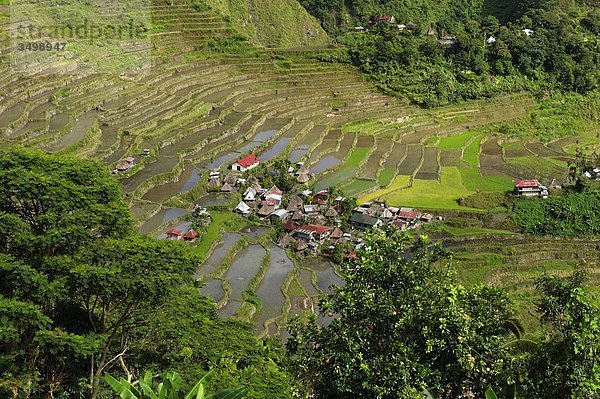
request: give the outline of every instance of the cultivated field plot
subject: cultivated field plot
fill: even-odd
[[[361,170],[360,177],[364,179],[373,180],[377,180],[377,175],[380,169],[382,163],[386,155],[390,150],[393,143],[390,139],[383,139],[377,140],[375,149],[369,156],[367,161],[361,166]]]
[[[420,166],[422,162],[423,156],[423,147],[417,144],[411,144],[407,146],[407,151],[406,155],[402,161],[398,166],[398,174],[412,176],[415,172]]]
[[[573,270],[574,265],[585,259],[586,265],[590,272],[592,286],[597,287],[600,282],[600,253],[596,248],[600,244],[600,240],[587,240],[523,237],[504,237],[495,235],[476,239],[451,238],[443,240],[444,246],[451,250],[457,266],[458,276],[465,284],[470,285],[485,283],[506,289],[516,302],[519,310],[519,319],[525,322],[525,331],[535,331],[540,327],[531,315],[534,309],[534,302],[537,298],[534,291],[533,278],[541,276],[546,270],[552,273],[565,274]]]
[[[423,152],[424,156],[423,163],[419,169],[415,176],[416,179],[429,180],[438,180],[439,176],[440,166],[438,160],[439,152],[438,148],[434,147],[424,147]]]

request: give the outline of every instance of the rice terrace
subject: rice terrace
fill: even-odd
[[[583,258],[590,269],[595,292],[600,282],[600,239],[534,237],[521,233],[501,209],[501,197],[513,190],[515,180],[538,180],[545,186],[565,185],[580,150],[590,154],[600,148],[599,98],[569,110],[572,120],[564,121],[563,103],[522,89],[488,98],[426,108],[401,97],[387,94],[379,85],[349,63],[337,61],[338,50],[316,20],[294,1],[252,2],[155,0],[140,3],[139,14],[132,13],[134,21],[149,24],[142,51],[93,50],[78,42],[66,52],[38,52],[23,60],[11,35],[25,20],[11,18],[11,3],[0,0],[0,146],[6,147],[18,144],[56,154],[98,160],[120,181],[140,232],[156,237],[183,234],[191,230],[198,210],[210,216],[198,238],[190,236],[192,250],[204,258],[195,276],[205,283],[201,291],[216,300],[221,317],[237,317],[254,323],[256,335],[287,338],[286,324],[290,316],[317,310],[318,298],[343,281],[337,266],[331,259],[282,245],[270,218],[243,217],[233,211],[249,191],[235,188],[239,181],[226,182],[234,163],[254,153],[264,167],[285,161],[309,179],[292,192],[283,192],[285,207],[290,196],[309,189],[313,194],[329,190],[362,203],[385,203],[385,207],[418,209],[436,219],[419,230],[453,251],[458,277],[467,285],[487,283],[508,289],[528,323],[534,295],[530,280],[548,268],[563,274]],[[24,14],[30,20],[43,19],[43,0]],[[83,2],[79,9],[82,18],[94,12]],[[219,177],[218,186],[211,186],[211,174]],[[325,326],[331,319],[325,314],[318,321]],[[334,218],[317,212],[317,221]],[[276,24],[266,21],[277,10]],[[481,203],[494,198],[490,206]]]

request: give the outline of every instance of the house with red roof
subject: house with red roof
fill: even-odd
[[[329,199],[329,195],[328,190],[323,190],[318,192],[313,196],[312,203],[314,204],[325,205],[327,204]]]
[[[191,229],[182,237],[184,241],[189,242],[193,242],[199,235],[195,230]]]
[[[320,225],[310,224],[306,224],[299,227],[294,231],[298,238],[309,241],[322,241],[331,235],[332,227]]]
[[[181,240],[183,237],[183,231],[179,229],[175,228],[168,230],[165,234],[167,239],[172,240]]]
[[[283,230],[287,232],[292,232],[296,230],[300,225],[291,219],[288,219],[286,223],[283,226]]]
[[[538,180],[515,180],[514,183],[514,192],[516,195],[529,196],[541,196],[543,191],[548,191],[541,184]]]
[[[397,218],[401,220],[409,223],[414,224],[419,220],[421,216],[421,212],[419,210],[411,208],[401,208],[397,214]]]
[[[234,163],[232,165],[231,169],[235,171],[242,172],[252,169],[258,166],[260,161],[255,154],[250,154],[245,157],[240,159]]]

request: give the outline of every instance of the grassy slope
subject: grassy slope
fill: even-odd
[[[294,47],[306,45],[323,45],[328,43],[329,39],[316,19],[308,14],[304,8],[295,0],[205,0],[207,4],[230,20],[232,28],[249,37],[253,43],[268,47]]]

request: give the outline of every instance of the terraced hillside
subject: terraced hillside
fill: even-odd
[[[110,169],[125,156],[138,157],[136,166],[120,178],[132,199],[155,198],[161,203],[178,194],[193,169],[225,167],[241,153],[256,151],[268,159],[286,155],[295,161],[305,160],[311,171],[318,175],[318,187],[336,184],[349,194],[362,194],[365,199],[382,198],[393,204],[441,208],[456,207],[455,200],[476,190],[503,191],[509,189],[511,180],[518,177],[563,178],[575,139],[569,138],[548,145],[532,140],[525,145],[485,135],[478,130],[493,123],[515,120],[524,116],[533,101],[527,94],[428,111],[409,106],[402,100],[385,96],[346,65],[320,62],[294,51],[259,51],[247,45],[239,55],[210,47],[214,40],[231,38],[235,33],[230,23],[210,9],[198,10],[185,0],[169,2],[158,0],[151,5],[152,24],[162,31],[150,34],[154,50],[152,67],[119,75],[103,73],[81,67],[66,75],[59,73],[64,60],[58,55],[41,59],[30,66],[45,74],[19,74],[7,66],[1,72],[0,126],[3,143],[40,147],[52,151],[101,159]],[[143,149],[151,149],[149,158],[138,158]],[[8,48],[2,55],[6,57],[15,49]]]
[[[466,238],[452,238],[443,240],[444,246],[453,252],[457,266],[458,276],[466,285],[471,285],[484,283],[505,288],[518,305],[520,319],[524,321],[528,331],[537,331],[537,320],[534,316],[534,302],[537,298],[533,284],[533,279],[540,276],[546,271],[554,274],[565,275],[571,273],[575,264],[584,263],[590,272],[590,290],[598,294],[600,285],[600,239],[588,240],[523,237],[524,236],[493,236]]]
[[[566,166],[581,138],[591,143],[597,131],[582,132],[581,137],[567,137],[545,144],[533,138],[517,141],[489,134],[489,125],[514,121],[525,116],[535,101],[525,93],[434,110],[417,109],[401,99],[386,96],[347,65],[319,61],[313,51],[294,49],[263,49],[239,39],[239,25],[251,23],[238,15],[249,15],[255,22],[260,1],[245,3],[243,13],[230,1],[213,2],[213,8],[195,7],[186,0],[155,0],[149,9],[153,28],[149,35],[152,50],[149,67],[120,73],[99,72],[77,58],[54,52],[28,60],[26,71],[12,68],[10,60],[17,50],[7,33],[14,25],[6,5],[1,5],[0,72],[0,146],[20,144],[53,152],[97,159],[111,170],[125,157],[135,157],[135,165],[129,171],[115,175],[122,183],[141,232],[158,236],[169,226],[190,227],[187,208],[191,202],[212,208],[213,223],[209,228],[209,241],[200,243],[196,249],[208,258],[198,274],[207,280],[206,292],[220,302],[223,316],[238,314],[255,322],[259,334],[283,332],[287,315],[309,309],[330,284],[341,282],[331,265],[315,262],[295,264],[284,252],[260,237],[268,233],[222,233],[232,221],[232,198],[206,193],[207,170],[228,168],[231,161],[251,151],[266,161],[280,157],[303,163],[316,175],[316,188],[336,185],[348,194],[366,199],[383,198],[393,205],[457,209],[457,199],[479,191],[507,191],[513,178],[562,179],[566,174]],[[478,255],[458,254],[467,266],[487,273],[481,280],[509,282],[504,270],[479,264]],[[517,242],[488,249],[490,254],[521,245]],[[276,46],[312,43],[302,38],[298,44],[281,39]],[[550,243],[522,243],[529,249]],[[120,53],[113,59],[127,68]],[[253,40],[260,43],[261,27]],[[508,267],[527,267],[510,261]],[[113,62],[109,53],[102,62]],[[141,156],[146,148],[150,156]]]

